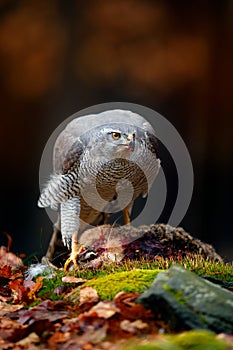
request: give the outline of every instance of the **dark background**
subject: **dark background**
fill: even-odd
[[[115,101],[123,101],[141,104],[154,109],[168,119],[177,129],[188,147],[194,165],[195,185],[193,198],[186,216],[181,224],[185,229],[198,238],[214,245],[218,252],[228,260],[233,260],[232,210],[233,96],[232,92],[233,32],[233,0],[189,1],[141,1],[137,0],[69,1],[57,0],[43,1],[23,0],[19,1],[1,0],[0,5],[0,95],[1,117],[0,158],[1,162],[0,185],[0,222],[1,244],[5,244],[3,232],[9,233],[13,239],[13,250],[18,253],[41,255],[46,249],[52,227],[45,211],[37,208],[36,204],[39,194],[38,178],[40,159],[46,142],[53,130],[67,117],[83,108],[100,103]]]

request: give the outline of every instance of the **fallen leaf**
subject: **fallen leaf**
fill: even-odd
[[[76,333],[80,330],[79,317],[74,317],[70,319],[65,319],[63,323],[63,327],[62,325],[61,330],[63,333],[76,332]]]
[[[34,332],[31,333],[26,337],[16,342],[16,345],[19,346],[30,348],[28,347],[31,346],[32,343],[40,343],[40,339],[38,335]]]
[[[0,321],[0,338],[10,341],[14,341],[14,342],[23,338],[27,333],[27,326],[25,326],[16,321],[7,319],[5,318],[1,318]]]
[[[4,296],[0,295],[0,302],[11,302],[12,301],[12,297],[10,296]]]
[[[57,343],[63,343],[69,339],[71,335],[71,333],[69,332],[63,332],[65,333],[58,331],[57,332],[53,332],[55,333],[49,338],[48,343],[52,345],[52,344]]]
[[[138,297],[139,297],[140,293],[136,292],[127,293],[125,292],[120,292],[115,296],[114,301],[116,305],[120,310],[121,314],[124,318],[132,320],[149,318],[150,319],[154,318],[154,315],[151,310],[147,309],[140,304],[136,304],[135,302]]]
[[[61,300],[56,301],[46,300],[38,305],[38,306],[46,308],[47,310],[56,311],[63,311],[63,310],[67,311],[68,309],[68,305]]]
[[[5,277],[1,276],[0,277],[0,300],[3,302],[8,302],[12,300],[12,293],[9,287],[8,286],[9,279]]]
[[[120,312],[120,309],[116,307],[116,306],[113,302],[105,301],[101,301],[90,309],[87,314],[90,315],[94,312],[95,313],[96,313],[98,317],[103,317],[101,318],[107,319]]]
[[[98,302],[99,298],[97,292],[94,288],[90,287],[83,287],[85,288],[81,288],[80,291],[79,298],[80,302],[79,304],[80,306],[86,303],[94,303]]]
[[[62,282],[67,283],[75,283],[79,284],[77,283],[81,284],[84,283],[88,281],[87,279],[78,278],[73,276],[65,276],[62,278]]]
[[[18,312],[19,316],[18,322],[22,324],[31,324],[39,320],[47,320],[51,322],[54,322],[68,316],[68,312],[67,308],[62,301],[54,301],[56,302],[49,301],[45,301],[35,306],[28,310],[21,310]]]
[[[121,321],[120,326],[121,329],[127,332],[132,333],[136,333],[141,330],[145,330],[143,329],[148,328],[148,324],[143,322],[141,322],[143,321],[139,319],[133,322],[128,321],[130,320],[125,320]]]
[[[63,346],[59,347],[59,350],[94,350],[94,348],[91,343],[86,340],[82,339],[81,338],[79,335],[73,334],[69,340],[63,344],[61,345]],[[56,347],[55,349],[57,349]],[[109,348],[108,350],[110,350]]]
[[[83,339],[93,344],[97,344],[105,339],[105,338],[107,334],[108,326],[108,321],[102,318],[98,317],[97,313],[93,312],[91,314],[87,313],[80,314],[78,318],[78,320],[80,328],[79,333],[83,333],[81,337],[81,339]]]
[[[32,333],[33,332],[37,334],[38,336],[42,336],[44,337],[51,334],[55,331],[55,327],[54,323],[48,320],[44,319],[33,319],[31,323],[28,326],[28,333]]]
[[[12,294],[14,303],[27,302],[28,300],[28,292],[29,290],[23,286],[23,280],[21,279],[17,279],[15,280],[11,280],[9,283],[9,287],[12,291]]]
[[[0,270],[0,276],[3,277],[10,279],[12,275],[12,267],[9,265],[5,265],[1,267]]]
[[[86,328],[85,333],[80,338],[91,343],[95,345],[101,342],[105,339],[107,335],[107,331],[108,327],[107,322],[100,327],[96,328],[95,325],[88,325]]]
[[[44,276],[39,276],[36,280],[35,284],[33,286],[28,292],[28,298],[31,300],[35,300],[36,298],[36,293],[42,288],[43,284],[43,282]]]
[[[0,264],[1,266],[8,265],[15,267],[18,266],[22,266],[23,264],[22,260],[13,253],[9,252],[7,247],[1,246],[0,249]]]
[[[0,339],[0,349],[3,350],[14,349],[14,343],[12,342],[7,341],[1,338]]]
[[[19,304],[15,305],[15,304],[13,305],[1,302],[0,303],[0,317],[6,316],[9,312],[10,313],[14,312],[23,308],[23,307],[22,303],[21,305]]]

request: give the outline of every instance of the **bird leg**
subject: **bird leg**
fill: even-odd
[[[134,202],[135,201],[131,201],[128,205],[128,206],[123,209],[123,213],[124,223],[126,225],[130,224],[130,221],[131,223],[130,217],[132,210]]]
[[[85,251],[86,249],[84,245],[79,245],[78,242],[77,237],[77,233],[74,233],[72,236],[72,241],[71,252],[70,256],[66,261],[64,267],[64,271],[67,272],[71,264],[73,263],[75,269],[78,269],[78,262],[77,262],[79,255]]]
[[[130,217],[128,209],[128,207],[127,207],[123,209],[123,213],[124,223],[125,225],[130,224]]]
[[[80,201],[79,197],[72,197],[66,201],[61,203],[61,231],[63,243],[70,249],[70,240],[71,242],[71,252],[70,256],[66,261],[64,267],[64,271],[68,271],[70,265],[73,263],[75,269],[79,268],[78,267],[78,263],[77,261],[79,256],[85,249],[85,247],[78,245],[78,232],[80,225]]]

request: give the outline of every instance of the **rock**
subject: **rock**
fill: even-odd
[[[233,293],[221,288],[221,287],[199,277],[195,274],[185,269],[179,265],[173,265],[168,271],[159,273],[149,289],[142,294],[136,301],[147,308],[151,308],[155,315],[161,314],[162,318],[167,321],[171,329],[178,330],[183,328],[188,329],[204,329],[211,330],[217,333],[233,333]]]

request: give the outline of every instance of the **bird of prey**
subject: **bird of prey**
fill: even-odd
[[[42,191],[38,203],[38,207],[50,207],[58,211],[60,218],[60,227],[63,243],[72,252],[63,268],[67,270],[72,261],[76,269],[78,267],[77,256],[84,250],[78,243],[78,236],[89,225],[95,225],[99,223],[101,218],[105,217],[105,223],[109,214],[113,212],[122,211],[125,224],[129,224],[131,211],[135,199],[141,195],[145,197],[157,174],[160,166],[160,161],[157,156],[157,140],[153,129],[149,122],[138,114],[125,110],[116,109],[79,117],[72,120],[59,135],[54,145],[53,162],[53,173],[49,181]]]

